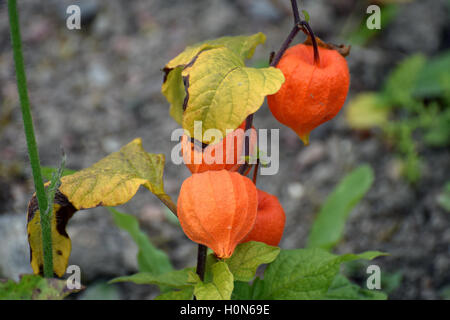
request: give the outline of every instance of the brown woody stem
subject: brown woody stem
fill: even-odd
[[[204,278],[206,267],[207,247],[199,243],[198,248],[197,263],[196,272],[202,281],[204,281]]]
[[[314,54],[314,61],[317,66],[320,64],[320,59],[317,41],[316,42],[316,38],[310,26],[307,21],[303,21],[302,20],[301,25],[306,28],[307,32],[311,38],[312,46],[313,44]]]

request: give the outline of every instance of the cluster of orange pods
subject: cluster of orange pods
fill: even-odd
[[[182,154],[186,165],[193,174],[182,183],[177,205],[178,218],[185,234],[193,241],[211,248],[218,258],[229,258],[238,244],[250,241],[257,241],[276,246],[280,241],[283,233],[285,222],[285,214],[277,198],[261,190],[258,190],[252,180],[238,173],[239,161],[243,152],[244,138],[243,124],[218,143],[210,145],[203,149],[196,146],[186,135],[182,139],[182,150],[189,150]],[[219,152],[223,153],[216,159],[223,160],[210,163],[204,161],[205,154],[215,155]],[[250,139],[250,147],[252,150],[256,139],[255,130],[251,130]],[[196,155],[203,161],[199,163],[193,163]],[[233,143],[226,144],[227,139],[233,139]]]
[[[231,256],[236,246],[240,243],[250,241],[258,241],[276,246],[280,242],[285,224],[285,212],[276,197],[256,188],[252,180],[236,172],[239,167],[238,161],[242,154],[244,139],[244,123],[217,144],[209,145],[205,148],[195,146],[186,135],[182,140],[183,158],[192,175],[182,185],[177,206],[179,220],[185,233],[191,240],[211,248],[219,258],[227,258]],[[307,146],[309,142],[309,134],[314,128],[336,116],[344,104],[349,89],[350,77],[346,60],[337,51],[322,47],[318,48],[320,59],[315,59],[312,46],[305,44],[299,44],[288,49],[276,66],[284,73],[285,82],[277,93],[268,97],[269,108],[277,120],[294,130]],[[205,155],[219,156],[220,163],[210,163],[205,161]],[[250,150],[257,137],[250,136]],[[194,163],[194,157],[201,158],[201,163]],[[226,141],[233,138],[233,143],[227,145]],[[232,152],[227,148],[233,145]]]

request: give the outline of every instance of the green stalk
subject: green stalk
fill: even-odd
[[[8,7],[11,36],[15,65],[18,91],[21,108],[25,134],[27,143],[28,153],[32,171],[40,213],[40,219],[42,234],[44,262],[44,276],[48,278],[53,277],[52,240],[51,235],[51,224],[50,219],[51,211],[49,215],[45,214],[48,204],[41,174],[39,155],[35,138],[32,118],[27,88],[27,84],[21,45],[21,39],[17,6],[16,0],[8,0]]]

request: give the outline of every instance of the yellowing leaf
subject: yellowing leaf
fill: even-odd
[[[195,121],[202,121],[202,133],[209,129],[219,129],[225,137],[227,129],[237,128],[249,114],[256,112],[262,104],[266,95],[273,94],[279,90],[284,80],[284,76],[280,70],[272,67],[266,68],[249,68],[245,66],[241,59],[228,48],[224,47],[204,51],[200,54],[194,64],[185,68],[182,73],[182,77],[187,77],[188,85],[188,99],[187,106],[183,116],[183,127],[193,136]],[[206,143],[211,141],[202,141]]]
[[[382,101],[376,93],[366,92],[358,95],[350,101],[346,109],[346,119],[351,128],[358,129],[370,129],[376,127],[381,127],[388,122],[389,109],[383,108]]]
[[[254,278],[257,268],[262,264],[267,264],[275,260],[280,251],[280,248],[268,245],[261,242],[250,241],[245,243],[239,244],[236,248],[231,258],[225,260],[229,268],[233,275],[235,280],[242,281],[250,281]]]
[[[194,294],[198,300],[230,300],[231,296],[234,286],[233,280],[233,276],[225,262],[221,261],[216,263],[212,267],[212,282],[206,283],[202,282],[198,282],[194,289]]]
[[[79,210],[100,206],[115,206],[123,204],[127,202],[134,196],[141,184],[157,196],[162,199],[168,198],[163,189],[163,171],[165,158],[163,154],[152,154],[145,152],[142,146],[142,140],[139,138],[134,140],[122,148],[117,152],[111,154],[93,165],[74,174],[62,177],[61,182],[60,191],[65,195],[75,208]]]
[[[71,241],[66,231],[66,226],[67,222],[76,211],[76,210],[61,193],[57,192],[55,196],[51,224],[53,259],[53,265],[54,273],[59,277],[63,276],[66,270],[71,250]],[[43,261],[42,232],[40,222],[40,213],[37,202],[36,196],[33,196],[28,207],[28,220],[27,229],[30,248],[30,264],[35,274],[43,274]]]
[[[176,67],[168,73],[164,82],[161,90],[163,94],[166,98],[170,105],[170,114],[175,121],[181,125],[182,121],[183,113],[183,103],[186,95],[184,86],[181,74],[182,67]]]
[[[175,206],[169,196],[164,192],[163,183],[164,155],[148,153],[143,149],[141,139],[135,139],[117,152],[111,154],[90,167],[75,173],[61,178],[61,185],[55,195],[51,226],[53,249],[53,263],[54,273],[60,277],[65,273],[71,249],[71,242],[66,231],[68,221],[77,210],[85,209],[100,206],[116,206],[126,203],[134,196],[138,189],[142,185],[152,192],[165,204],[176,212]],[[36,197],[35,194],[28,205],[28,237],[31,255],[31,265],[35,274],[41,274],[43,270],[43,255],[40,217]]]
[[[265,42],[266,36],[262,33],[258,33],[250,36],[242,36],[224,37],[216,39],[204,41],[187,47],[183,52],[173,59],[165,66],[164,70],[166,74],[162,87],[162,92],[170,104],[170,114],[181,126],[183,113],[183,104],[185,97],[185,90],[181,74],[182,70],[187,64],[192,63],[199,53],[205,50],[222,47],[228,48],[243,60],[251,58],[257,45]]]
[[[183,66],[189,63],[197,54],[206,49],[221,47],[227,47],[243,60],[251,58],[257,45],[265,43],[266,38],[263,33],[257,33],[250,36],[231,36],[223,37],[211,40],[207,40],[187,47],[183,52],[169,62],[164,68],[172,69],[178,66]]]
[[[61,300],[71,293],[80,291],[79,289],[68,289],[66,280],[62,280],[50,278],[45,278],[35,275],[26,274],[21,277],[19,282],[17,283],[12,280],[0,281],[0,300]]]

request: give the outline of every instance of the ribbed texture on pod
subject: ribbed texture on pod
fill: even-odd
[[[258,189],[258,207],[256,220],[252,229],[246,237],[240,243],[251,241],[263,242],[269,245],[277,246],[281,240],[285,225],[285,213],[277,197],[268,193]]]
[[[285,52],[277,66],[284,73],[285,81],[281,88],[276,94],[268,96],[268,105],[273,115],[278,121],[294,130],[304,142],[308,144],[309,133],[319,125],[335,117],[344,104],[348,92],[350,81],[350,76],[346,60],[336,51],[319,47],[320,62],[318,66],[314,62],[313,46],[299,44],[290,48]]]
[[[177,205],[178,217],[182,228],[185,233],[192,241],[205,245],[213,250],[219,258],[227,258],[231,256],[236,246],[250,231],[254,225],[257,213],[258,199],[257,189],[251,180],[237,173],[224,170],[193,174],[182,183]]]

